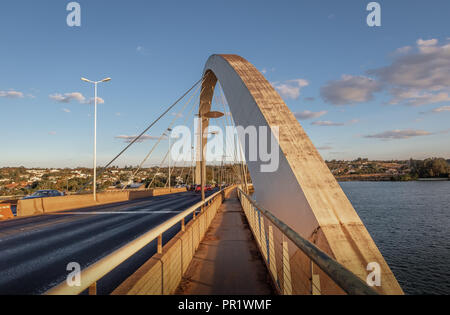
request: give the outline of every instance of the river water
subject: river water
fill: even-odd
[[[341,182],[340,184],[355,208],[399,282],[406,294],[450,294],[450,181],[430,182]]]

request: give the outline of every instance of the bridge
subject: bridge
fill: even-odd
[[[17,208],[18,218],[0,222],[0,293],[5,294],[277,294],[289,295],[310,294],[403,294],[401,287],[353,207],[301,126],[274,88],[250,62],[237,55],[212,55],[207,62],[201,79],[128,145],[101,170],[106,169],[184,99],[189,99],[181,111],[185,111],[198,92],[198,103],[193,103],[191,111],[175,117],[130,178],[132,183],[156,148],[171,133],[177,118],[192,119],[198,128],[195,159],[192,154],[189,171],[184,174],[186,182],[192,181],[199,186],[199,193],[172,187],[172,178],[177,162],[171,161],[171,145],[159,168],[168,163],[169,176],[163,188],[154,188],[155,175],[145,190],[123,190],[100,193],[93,199],[91,194],[19,201]],[[223,126],[241,127],[243,131],[253,127],[257,132],[238,138],[238,143],[231,152],[231,160],[224,157],[230,152],[226,148],[217,175],[219,184],[215,189],[207,190],[207,152],[211,123],[221,118]],[[265,145],[271,148],[272,162],[263,154],[255,154],[254,149]],[[81,272],[73,272],[78,264]],[[194,121],[193,110],[199,118]],[[224,112],[215,111],[215,105]],[[270,163],[276,161],[275,169]]]

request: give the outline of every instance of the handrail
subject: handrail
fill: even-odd
[[[307,256],[342,289],[348,294],[353,295],[379,295],[379,293],[369,286],[357,276],[345,267],[324,252],[312,243],[302,237],[281,220],[277,218],[269,211],[259,205],[239,188],[238,189],[239,193],[244,196],[252,205],[264,214],[269,221],[270,221]]]
[[[149,231],[138,238],[127,244],[81,271],[80,277],[81,281],[81,285],[72,287],[67,284],[67,280],[45,292],[45,295],[75,295],[80,294],[92,286],[96,284],[96,282],[113,270],[151,242],[160,237],[165,232],[180,222],[184,222],[184,219],[189,215],[193,213],[199,208],[207,204],[220,194],[224,193],[225,189],[223,189],[205,199],[205,201],[201,201]]]

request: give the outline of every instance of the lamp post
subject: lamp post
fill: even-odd
[[[81,80],[90,83],[94,84],[94,91],[95,89],[94,96],[94,107],[95,105],[94,114],[94,157],[93,166],[94,170],[93,189],[93,193],[94,201],[97,201],[96,194],[97,187],[96,184],[97,181],[96,176],[97,160],[96,162],[97,144],[97,87],[98,83],[107,82],[111,80],[111,78],[106,78],[100,81],[92,81],[82,77]]]
[[[168,131],[168,135],[169,151],[169,176],[168,180],[169,184],[169,193],[171,190],[171,134],[172,130],[173,129],[169,128],[166,130]]]

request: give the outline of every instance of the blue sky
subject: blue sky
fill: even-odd
[[[450,1],[380,1],[382,12],[382,27],[368,27],[366,23],[368,1],[355,0],[341,1],[200,1],[149,1],[145,0],[117,1],[77,1],[81,6],[81,27],[69,27],[66,23],[68,1],[42,0],[38,1],[6,0],[0,3],[0,142],[0,166],[57,167],[90,166],[92,157],[93,106],[89,104],[93,94],[93,87],[79,80],[82,75],[94,81],[111,76],[112,81],[99,86],[99,95],[106,103],[99,105],[98,145],[99,165],[104,164],[125,146],[124,141],[116,136],[138,134],[200,77],[206,59],[213,53],[230,53],[239,54],[254,64],[278,90],[325,159],[353,159],[361,156],[373,159],[400,159],[440,156],[450,158],[450,52],[450,34]],[[119,165],[138,164],[154,142],[146,141],[139,144],[118,161]],[[158,136],[173,116],[168,115],[149,135]],[[163,147],[152,162],[162,155]]]

